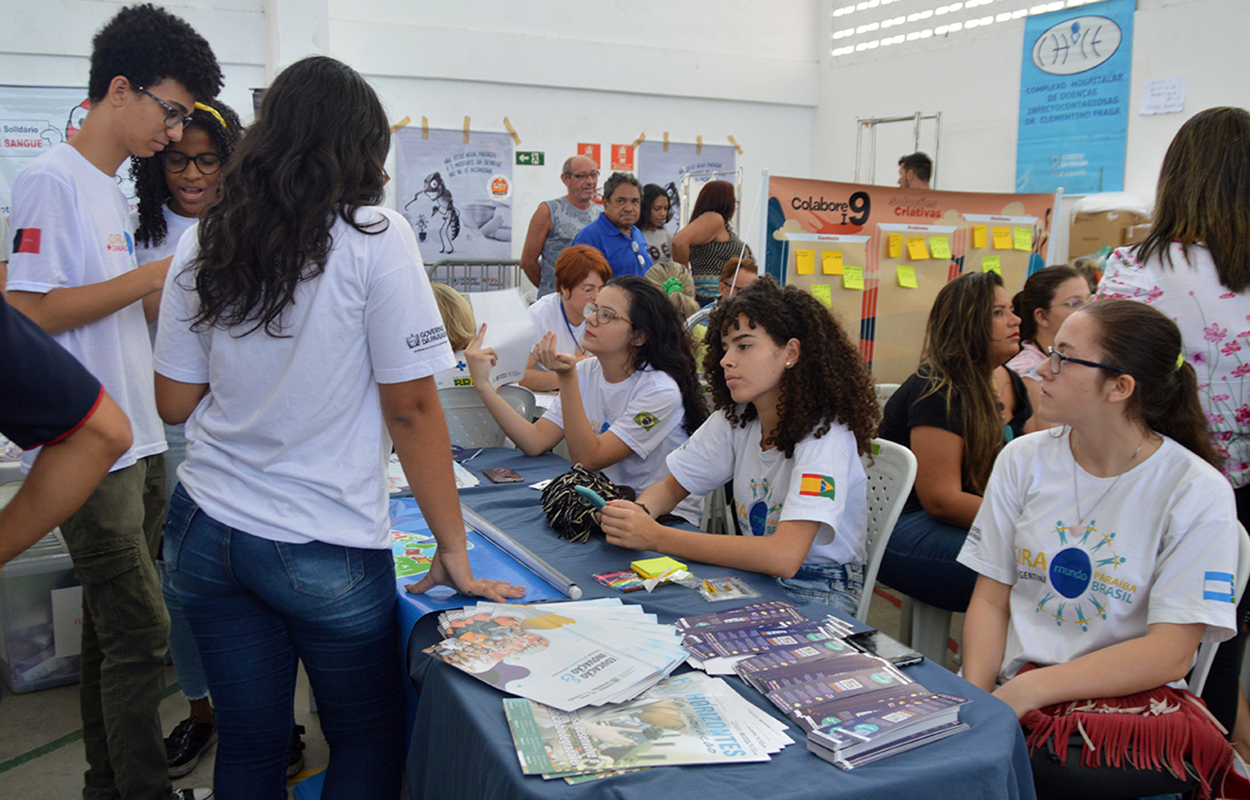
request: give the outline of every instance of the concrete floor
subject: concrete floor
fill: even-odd
[[[81,777],[85,766],[78,706],[78,686],[74,684],[27,694],[12,694],[5,689],[0,701],[0,786],[4,797],[37,800],[81,797]],[[320,732],[317,715],[309,712],[307,680],[301,669],[296,695],[296,721],[307,728],[304,772],[296,777],[297,781],[325,768],[328,760],[328,748]],[[870,624],[890,635],[898,637],[900,615],[898,597],[885,590],[877,590],[869,615]],[[167,735],[187,714],[187,705],[175,688],[176,677],[172,667],[167,670],[166,680],[171,689],[161,706],[162,728]],[[193,772],[174,782],[175,788],[211,786],[215,751],[211,748]],[[952,639],[957,642],[961,633],[963,614],[956,614],[952,623]],[[951,667],[957,663],[952,650],[945,666]]]

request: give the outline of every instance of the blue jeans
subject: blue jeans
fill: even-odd
[[[315,542],[299,545],[269,541],[222,524],[198,508],[180,484],[173,495],[164,544],[165,565],[198,643],[216,713],[219,733],[214,784],[215,796],[223,800],[275,800],[286,797],[285,772],[292,733],[291,709],[295,687],[297,658],[303,661],[317,701],[322,729],[331,751],[322,798],[397,798],[403,766],[404,720],[393,561],[389,550],[364,550]]]
[[[181,601],[173,587],[163,560],[158,560],[156,564],[164,600],[170,616],[169,651],[184,698],[191,702],[209,697],[209,693],[200,654],[188,621],[182,609]]]
[[[967,530],[941,521],[922,510],[901,514],[887,545],[878,576],[879,581],[921,602],[954,612],[966,612],[977,577],[976,573],[956,561],[967,535]]]
[[[854,617],[863,589],[863,569],[861,565],[843,565],[829,562],[803,563],[793,578],[777,578],[778,583],[802,602],[817,602],[831,606],[849,616]]]

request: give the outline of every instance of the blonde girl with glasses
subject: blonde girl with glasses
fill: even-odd
[[[698,384],[692,345],[678,314],[660,289],[642,277],[625,276],[612,279],[599,291],[596,303],[588,303],[582,311],[587,319],[582,347],[595,358],[580,359],[573,353],[559,352],[554,333],[546,334],[535,350],[537,360],[558,376],[560,395],[537,423],[521,418],[489,384],[489,370],[497,358],[494,350],[486,345],[487,327],[484,323],[464,354],[476,389],[495,421],[527,456],[540,455],[565,439],[573,462],[603,473],[615,483],[640,490],[668,476],[665,458],[693,433],[707,416]],[[701,499],[693,497],[673,512],[694,525],[701,520]]]

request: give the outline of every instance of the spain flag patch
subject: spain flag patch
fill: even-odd
[[[810,473],[804,473],[801,478],[800,495],[805,496],[824,497],[832,500],[836,498],[836,490],[834,478],[828,476]]]

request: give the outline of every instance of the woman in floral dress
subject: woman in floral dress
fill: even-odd
[[[1187,121],[1176,134],[1165,156],[1158,183],[1154,221],[1146,238],[1136,246],[1116,250],[1109,259],[1097,296],[1133,299],[1154,306],[1177,322],[1183,337],[1183,356],[1197,370],[1199,393],[1216,447],[1226,459],[1224,473],[1234,487],[1239,521],[1250,528],[1250,245],[1250,112],[1239,108],[1222,107],[1205,110]],[[1221,645],[1202,697],[1222,723],[1234,732],[1233,743],[1243,757],[1250,758],[1250,716],[1243,698],[1239,700],[1237,680],[1242,635]],[[1245,619],[1247,602],[1243,595],[1237,619]]]

